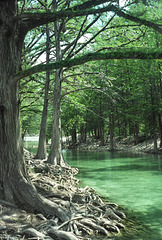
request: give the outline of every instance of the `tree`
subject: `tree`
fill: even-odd
[[[47,69],[46,74],[45,88],[43,108],[41,122],[39,137],[39,140],[37,152],[35,158],[42,159],[46,159],[47,157],[46,142],[46,138],[47,120],[48,106],[49,98],[49,94],[50,76],[50,71],[48,70]],[[49,64],[50,58],[50,44],[49,31],[49,27],[47,23],[46,25],[46,64]]]
[[[60,68],[55,70],[55,78],[54,91],[53,96],[54,94],[53,105],[53,120],[52,129],[51,146],[50,153],[48,159],[48,163],[56,165],[60,165],[60,166],[64,165],[64,162],[61,149],[61,101],[61,89],[63,70],[64,69]],[[58,61],[62,60],[61,46],[60,37],[61,28],[59,23],[57,19],[56,21],[54,21],[55,44],[55,48],[56,48],[55,52],[56,56],[56,61]],[[53,9],[56,10],[57,10],[57,4],[56,0],[53,0]]]
[[[96,59],[115,58],[146,58],[151,57],[160,59],[161,55],[158,51],[144,52],[138,50],[132,51],[126,50],[122,52],[118,51],[101,54],[95,53],[84,55],[75,59],[60,61],[53,64],[41,64],[25,70],[21,70],[21,60],[24,38],[29,31],[35,28],[61,18],[78,16],[82,16],[88,14],[92,14],[101,13],[107,11],[116,11],[118,15],[121,14],[133,20],[130,21],[136,21],[154,28],[156,31],[161,31],[159,25],[146,20],[140,20],[121,11],[120,11],[113,5],[105,7],[97,8],[98,5],[107,1],[99,0],[101,1],[87,1],[77,6],[60,11],[38,12],[31,12],[17,13],[17,0],[7,0],[5,1],[0,1],[0,85],[0,154],[1,158],[0,169],[0,196],[7,201],[14,203],[27,209],[39,211],[48,214],[54,214],[64,221],[70,217],[63,208],[41,196],[36,190],[29,180],[25,168],[25,164],[23,160],[23,154],[22,141],[20,133],[19,104],[20,106],[18,83],[19,80],[34,73],[61,67],[68,67]]]

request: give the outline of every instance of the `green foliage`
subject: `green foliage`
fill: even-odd
[[[35,76],[31,78],[27,78],[23,79],[20,83],[20,98],[21,106],[20,110],[21,114],[21,129],[23,137],[26,133],[33,135],[39,134],[41,116],[42,112],[43,101],[44,91],[43,93],[44,83],[44,76],[45,75],[41,74]]]
[[[22,132],[27,132],[33,134],[37,134],[39,128],[43,102],[45,77],[43,73],[37,73],[56,68],[64,67],[64,78],[62,82],[62,129],[64,135],[71,135],[74,127],[79,134],[83,129],[92,134],[101,134],[101,130],[108,134],[110,133],[110,124],[113,117],[114,127],[114,136],[124,136],[128,134],[134,135],[138,133],[144,134],[150,136],[153,131],[159,131],[158,126],[158,117],[161,113],[161,95],[160,90],[161,86],[160,69],[161,60],[152,60],[152,52],[156,55],[160,56],[161,35],[150,28],[146,25],[139,22],[134,22],[128,18],[121,17],[117,12],[114,13],[110,12],[90,16],[70,17],[63,18],[58,20],[60,35],[60,41],[63,61],[59,62],[55,62],[56,57],[55,42],[53,27],[53,23],[49,24],[51,50],[50,55],[51,61],[49,65],[44,65],[34,66],[41,60],[45,62],[44,53],[46,49],[45,42],[45,26],[33,29],[27,36],[25,40],[23,68],[24,72],[17,74],[18,79],[36,73],[32,77],[28,77],[21,81],[21,112]],[[138,4],[132,4],[123,10],[123,12],[139,19],[150,21],[153,23],[160,23],[160,10],[161,3],[158,1],[138,1]],[[19,14],[25,12],[36,13],[37,11],[48,14],[52,14],[51,1],[29,1],[24,6],[24,1],[19,1]],[[86,3],[88,1],[69,1],[60,1],[57,10],[65,10],[78,4]],[[47,131],[48,138],[51,138],[52,120],[52,105],[50,101]],[[50,93],[50,97],[52,97],[53,87],[54,83],[52,74]],[[141,58],[146,60],[133,60],[129,58]],[[29,66],[34,67],[29,70]],[[98,59],[99,61],[90,62]]]

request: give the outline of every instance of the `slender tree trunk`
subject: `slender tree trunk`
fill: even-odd
[[[104,146],[105,142],[104,144],[104,123],[102,118],[100,121],[100,145],[103,146]]]
[[[100,100],[99,105],[100,109],[99,110],[100,115],[99,124],[100,140],[100,145],[103,146],[104,146],[104,128],[103,113],[103,98],[102,93],[100,93],[100,97],[99,102]],[[101,81],[100,84],[102,87]]]
[[[38,146],[37,153],[35,157],[35,158],[42,159],[46,159],[47,157],[46,140],[46,136],[47,122],[48,104],[49,87],[50,79],[50,71],[47,70],[46,73],[45,93],[44,100],[43,110],[42,115],[40,131],[39,137],[39,141]],[[47,36],[46,45],[46,63],[48,64],[50,60],[50,44],[48,23],[46,26],[46,38]]]
[[[158,94],[158,102],[160,102],[162,97],[162,90],[161,92],[162,87],[161,72],[161,67],[160,63],[158,63],[158,67],[157,68],[159,75],[159,84],[157,84],[158,92],[157,90]],[[159,148],[162,148],[162,119],[161,114],[159,109],[158,117],[158,121],[159,133],[160,141]],[[161,47],[159,46],[160,44],[160,37],[156,32],[156,41],[157,47]]]
[[[86,126],[82,126],[80,130],[81,137],[80,138],[80,143],[85,143],[86,142],[86,138],[87,132]]]
[[[57,69],[55,72],[55,80],[54,91],[53,110],[53,120],[52,131],[51,146],[50,153],[48,159],[48,163],[56,165],[61,165],[59,166],[65,165],[64,159],[63,159],[61,143],[61,87],[62,73],[62,69]],[[55,35],[56,55],[56,61],[62,60],[62,56],[61,52],[60,41],[59,22],[55,20],[54,25]],[[53,5],[54,9],[57,9],[57,5],[56,1],[53,1]]]
[[[109,124],[110,138],[110,151],[113,151],[114,149],[114,118],[113,113],[112,111],[109,115]]]
[[[158,117],[159,129],[160,143],[159,148],[162,148],[162,125],[161,114],[159,114]]]
[[[77,134],[76,129],[77,128],[73,127],[72,132],[72,144],[74,147],[77,143]]]
[[[51,146],[50,153],[48,159],[48,163],[56,165],[64,165],[64,160],[62,155],[61,138],[61,112],[60,108],[61,104],[61,78],[62,70],[56,70],[55,77],[54,95],[53,108],[53,118],[52,131]]]
[[[136,146],[139,142],[139,125],[136,121],[134,124],[134,142]]]
[[[151,130],[150,128],[151,132],[151,136],[153,137],[154,143],[154,150],[156,153],[157,149],[157,111],[156,107],[157,103],[157,94],[158,96],[157,92],[154,76],[151,76],[150,81],[150,87],[151,103]],[[152,64],[151,66],[149,61],[150,69],[152,69]]]

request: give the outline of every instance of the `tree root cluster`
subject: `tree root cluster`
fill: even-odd
[[[49,165],[42,161],[30,159],[27,159],[27,166],[31,180],[36,187],[38,192],[48,199],[56,204],[67,213],[67,221],[62,222],[59,217],[52,214],[47,215],[38,213],[33,214],[25,213],[28,214],[28,221],[24,218],[24,224],[18,224],[18,226],[14,225],[14,238],[10,238],[15,240],[20,239],[47,239],[72,240],[91,239],[95,236],[103,235],[105,240],[107,238],[109,239],[115,235],[119,235],[124,227],[122,222],[126,217],[124,213],[118,210],[118,207],[115,203],[103,202],[99,195],[96,193],[94,189],[89,187],[81,188],[78,185],[79,181],[73,176],[77,174],[78,170],[74,168],[70,168],[69,166],[62,167]],[[3,239],[9,239],[7,237],[10,233],[11,229],[6,226],[3,212],[5,207],[5,204],[0,203],[2,207],[2,211],[0,213],[3,221],[0,222],[0,240],[3,234]],[[21,214],[19,216],[20,219]]]

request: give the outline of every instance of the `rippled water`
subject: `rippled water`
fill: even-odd
[[[153,238],[142,239],[158,240],[162,239],[162,156],[154,155],[125,153],[95,152],[73,151],[64,151],[63,153],[66,160],[70,165],[79,168],[80,172],[78,178],[82,180],[84,186],[87,185],[94,188],[100,195],[111,198],[115,202],[133,210],[141,219],[159,234],[157,238],[155,234]]]

